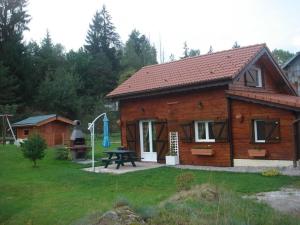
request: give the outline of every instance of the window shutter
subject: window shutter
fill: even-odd
[[[180,124],[180,139],[182,142],[191,143],[193,142],[194,138],[194,121],[190,121],[190,122]]]
[[[267,120],[266,119],[265,124],[266,143],[273,143],[280,142],[280,121],[278,120]]]
[[[163,162],[165,160],[165,156],[168,154],[169,150],[168,143],[169,139],[168,134],[168,125],[166,120],[160,120],[162,121],[157,121],[153,122],[153,127],[155,130],[153,144],[155,147],[157,154],[157,158],[159,162]]]
[[[251,87],[256,87],[257,83],[257,77],[255,73],[255,70],[247,70],[245,73],[245,85]]]
[[[127,148],[134,151],[136,150],[136,145],[138,141],[137,134],[137,130],[138,130],[137,126],[137,122],[135,121],[129,121],[131,122],[126,122],[126,136]]]
[[[251,121],[250,128],[251,133],[250,136],[250,141],[251,143],[255,143],[255,137],[254,122],[256,120],[252,119]]]
[[[213,131],[214,137],[216,142],[227,142],[228,140],[228,124],[227,120],[222,120],[218,121],[214,121],[213,124]]]

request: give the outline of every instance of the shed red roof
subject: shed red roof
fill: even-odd
[[[235,96],[245,98],[251,100],[257,100],[262,102],[273,103],[278,105],[285,106],[293,108],[298,108],[300,111],[300,97],[296,96],[282,94],[270,93],[251,92],[243,91],[238,91],[230,90],[226,92],[229,96]]]
[[[264,43],[255,45],[222,51],[214,53],[192,57],[168,63],[145,66],[107,95],[107,97],[115,97],[129,95],[138,93],[147,92],[190,85],[225,79],[231,79],[235,76],[256,56],[258,52],[266,46]]]

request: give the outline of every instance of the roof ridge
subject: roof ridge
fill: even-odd
[[[241,47],[232,49],[228,49],[215,52],[203,54],[203,55],[194,56],[176,60],[158,64],[154,64],[141,67],[143,68],[141,69],[162,65],[174,63],[181,61],[185,61],[197,58],[203,57],[205,56],[218,54],[226,52],[235,51],[242,49],[250,48],[258,46],[266,47],[266,43],[261,43],[259,44],[255,44]]]

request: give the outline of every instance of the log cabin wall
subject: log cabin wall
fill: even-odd
[[[25,139],[28,138],[28,134],[29,135],[36,131],[36,127],[18,127],[17,130],[17,137],[21,139]]]
[[[295,115],[293,112],[272,107],[265,106],[257,104],[240,101],[236,100],[232,100],[232,125],[233,135],[234,157],[236,159],[249,159],[248,149],[259,148],[267,150],[267,154],[266,159],[279,160],[294,160],[294,141],[293,122],[295,119]],[[276,143],[253,143],[251,140],[252,131],[252,127],[251,123],[252,119],[280,119],[280,142]]]
[[[37,126],[33,127],[18,127],[17,130],[17,137],[21,139],[29,138],[27,137],[35,132],[39,133],[45,140],[48,146],[62,145],[64,141],[64,140],[69,139],[70,135],[70,125],[67,124],[59,121],[55,121],[48,123],[38,127]],[[29,135],[24,134],[25,129],[29,131]]]
[[[197,91],[160,96],[120,101],[120,113],[121,127],[122,145],[127,146],[126,137],[126,123],[135,122],[137,127],[138,121],[144,119],[167,120],[168,124],[168,131],[175,131],[179,132],[179,137],[181,132],[181,128],[180,124],[186,122],[191,122],[199,120],[214,120],[227,119],[227,103],[225,93],[226,86],[221,87],[205,89]],[[196,143],[193,137],[192,143],[186,143],[180,140],[179,143],[180,164],[226,166],[230,166],[230,151],[229,143]],[[199,156],[191,154],[191,148],[196,147],[206,146],[210,144],[215,153],[213,156]],[[140,150],[139,141],[137,141],[136,148],[137,154],[140,155]],[[138,136],[136,140],[140,140]]]
[[[52,123],[51,121],[52,131],[52,135],[53,145],[61,145],[63,144],[65,140],[69,140],[70,138],[70,125],[67,124],[59,121],[53,121]]]

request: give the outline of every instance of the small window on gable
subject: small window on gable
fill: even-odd
[[[28,136],[29,134],[29,129],[25,129],[23,130],[24,136]]]
[[[256,67],[253,67],[251,68],[245,72],[245,85],[249,87],[261,87],[263,86],[262,77],[262,72],[260,68]]]

